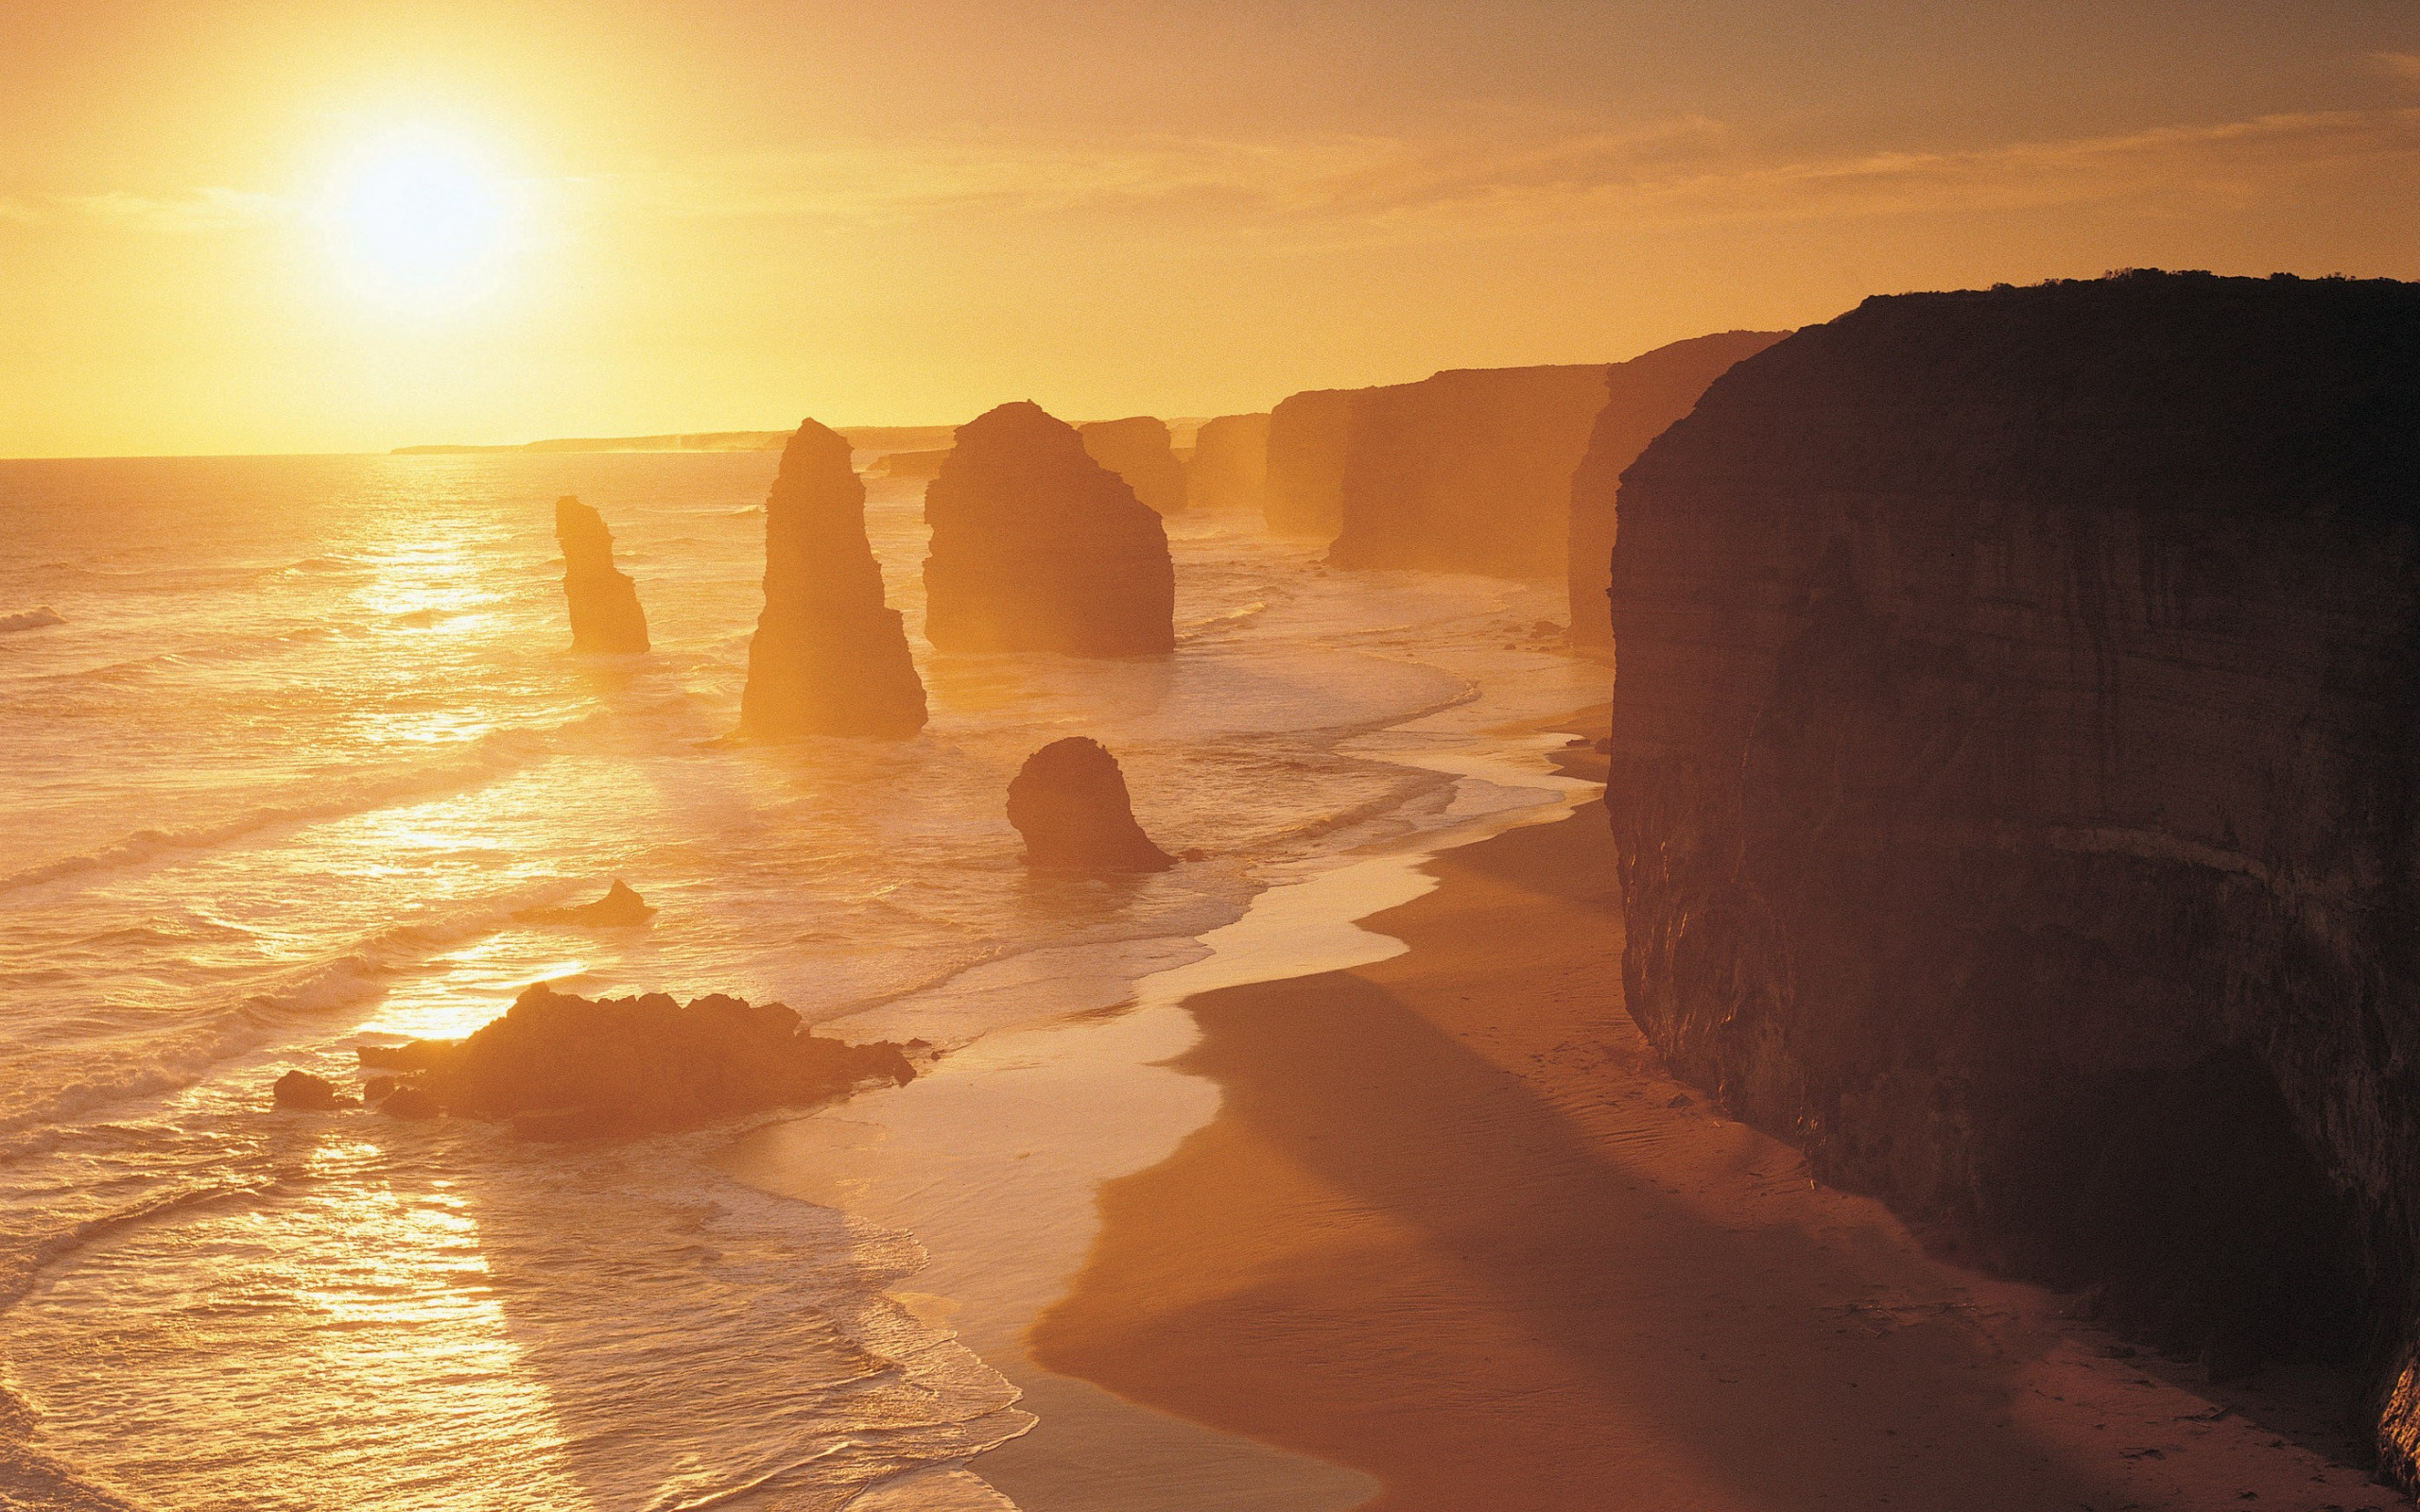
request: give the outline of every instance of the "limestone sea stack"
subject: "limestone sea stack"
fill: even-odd
[[[1567,573],[1570,485],[1606,396],[1606,366],[1600,365],[1446,370],[1421,382],[1363,390],[1355,404],[1343,473],[1339,486],[1340,525],[1327,560],[1339,567],[1411,569],[1562,580]]]
[[[924,568],[927,597],[927,638],[945,651],[1054,651],[1087,657],[1157,656],[1173,650],[1173,569],[1161,516],[1138,501],[1126,482],[1089,456],[1076,430],[1028,401],[999,406],[959,429],[953,450],[925,495],[932,545]]]
[[[1593,424],[1587,450],[1571,479],[1568,571],[1571,638],[1575,645],[1589,651],[1610,651],[1614,640],[1608,601],[1616,519],[1615,499],[1620,475],[1657,435],[1690,410],[1709,384],[1738,362],[1773,344],[1789,333],[1733,331],[1672,343],[1610,368],[1606,402]]]
[[[1153,417],[1134,417],[1114,421],[1085,423],[1078,428],[1086,453],[1100,465],[1120,476],[1132,489],[1138,500],[1164,517],[1183,512],[1188,507],[1185,468],[1173,452],[1167,424]]]
[[[567,495],[556,504],[556,530],[565,563],[565,584],[575,652],[640,653],[650,649],[645,620],[632,579],[614,566],[612,536],[595,509]]]
[[[1203,422],[1196,433],[1194,451],[1184,465],[1188,508],[1205,511],[1262,511],[1265,504],[1270,415],[1265,413],[1221,416]]]
[[[1101,874],[1159,871],[1174,866],[1176,860],[1150,840],[1132,816],[1130,796],[1117,762],[1100,744],[1086,737],[1069,737],[1049,744],[1028,758],[1008,788],[1007,817],[1025,839],[1028,863],[1039,868]]]
[[[908,1082],[915,1074],[904,1053],[919,1046],[879,1042],[856,1046],[800,1032],[800,1015],[781,1004],[754,1005],[717,993],[682,1005],[665,993],[594,1001],[554,991],[544,982],[524,990],[506,1014],[461,1040],[422,1040],[396,1047],[364,1047],[356,1053],[363,1068],[397,1074],[382,1109],[402,1117],[438,1112],[512,1122],[526,1136],[557,1138],[660,1131],[777,1107],[806,1105],[838,1097],[869,1081]]]
[[[1746,1120],[1803,1143],[1821,1178],[1879,1194],[1990,1264],[2091,1293],[2105,1322],[2230,1375],[2293,1355],[2359,1365],[2385,1472],[2411,1487],[2419,1446],[2420,968],[2414,816],[2420,813],[2420,284],[2141,273],[2035,287],[1876,299],[1734,366],[1623,474],[1612,579],[1618,662],[1608,799],[1625,890],[1627,1007],[1672,1065]]]
[[[864,523],[865,488],[853,470],[850,440],[810,419],[804,421],[786,445],[766,506],[765,606],[752,642],[741,712],[741,732],[759,741],[790,741],[811,736],[912,737],[927,720],[925,696],[909,652],[900,612],[886,607],[881,573],[871,549]]]
[[[1266,452],[1264,515],[1271,534],[1325,541],[1334,540],[1341,524],[1341,487],[1356,403],[1361,390],[1332,389],[1299,392],[1279,403],[1270,413]]]

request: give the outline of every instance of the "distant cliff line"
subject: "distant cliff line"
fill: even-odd
[[[401,455],[647,452],[695,452],[715,453],[781,451],[793,434],[793,430],[750,430],[607,438],[568,438],[503,444],[437,443],[394,447],[389,455]],[[855,450],[875,452],[945,450],[952,445],[956,425],[839,427]],[[1190,447],[1193,431],[1203,422],[1200,418],[1181,418],[1165,421],[1176,435],[1181,449]]]

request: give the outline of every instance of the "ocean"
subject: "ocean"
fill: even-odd
[[[999,1031],[1114,1006],[1135,979],[1191,959],[1267,885],[1535,795],[1450,770],[1502,725],[1600,699],[1609,678],[1560,650],[1561,587],[1429,574],[1342,574],[1239,518],[1176,518],[1179,653],[1156,662],[935,655],[923,641],[921,483],[870,479],[869,532],[933,703],[918,740],[752,747],[731,741],[759,593],[769,453],[0,461],[0,1501],[65,1508],[648,1508],[961,1505],[968,1480],[943,1471],[1028,1425],[1012,1387],[952,1332],[892,1297],[923,1260],[915,1234],[738,1185],[713,1161],[768,1118],[651,1140],[562,1146],[523,1143],[481,1124],[271,1112],[268,1083],[289,1066],[347,1077],[358,1045],[468,1033],[538,979],[579,993],[720,992],[789,1004],[811,1022],[879,1017],[956,1052]],[[1007,782],[1032,749],[1081,732],[1118,755],[1146,830],[1203,858],[1131,884],[1034,879],[1001,812]],[[630,659],[570,654],[550,506],[567,492],[600,509],[646,608],[656,649]],[[516,911],[595,897],[618,876],[661,911],[636,931],[527,925]]]

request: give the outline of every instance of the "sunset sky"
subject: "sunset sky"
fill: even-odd
[[[1260,409],[1293,389],[1406,380],[1443,367],[1608,360],[1705,331],[1820,321],[1871,293],[2088,275],[2129,265],[2420,278],[2420,0],[2013,0],[1988,8],[1916,0],[1766,0],[1083,4],[980,0],[764,4],[5,4],[0,18],[0,455],[377,450],[399,444],[833,423],[953,422],[1013,397],[1077,418]]]

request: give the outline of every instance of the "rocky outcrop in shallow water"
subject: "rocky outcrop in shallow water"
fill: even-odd
[[[1040,868],[1098,874],[1158,871],[1173,867],[1177,860],[1150,840],[1133,817],[1130,796],[1118,763],[1100,744],[1086,737],[1070,737],[1051,743],[1028,759],[1008,788],[1007,816],[1025,840],[1028,864]]]
[[[518,922],[566,925],[588,927],[633,927],[644,924],[658,911],[618,878],[613,880],[605,895],[590,903],[567,906],[543,906],[520,910],[512,916]]]
[[[565,563],[564,582],[575,652],[640,653],[649,649],[646,622],[631,578],[614,567],[612,536],[595,509],[567,495],[556,504],[556,531]]]
[[[1140,502],[1164,517],[1184,512],[1187,506],[1186,470],[1173,453],[1168,426],[1154,417],[1135,417],[1086,423],[1078,428],[1085,450],[1092,458],[1125,481]]]
[[[1417,569],[1523,578],[1563,578],[1566,573],[1572,477],[1586,449],[1592,424],[1606,402],[1604,365],[1443,371],[1423,382],[1362,390],[1356,402],[1340,493],[1340,527],[1326,559],[1340,567]]]
[[[1612,597],[1619,662],[1609,799],[1626,893],[1628,1007],[1672,1065],[1747,1120],[1805,1143],[1819,1177],[1879,1194],[1995,1265],[2091,1293],[2109,1322],[2230,1374],[2290,1353],[2357,1359],[2371,1368],[2381,1456],[2409,1486],[2420,1436],[2412,1257],[2420,1250],[2420,286],[2140,274],[2034,288],[1877,299],[1735,366],[1622,476]]]
[[[1611,650],[1613,639],[1609,604],[1610,559],[1615,539],[1616,495],[1620,474],[1663,430],[1689,412],[1709,384],[1734,365],[1778,341],[1789,333],[1734,331],[1670,343],[1609,369],[1605,403],[1593,423],[1586,452],[1572,476],[1570,489],[1568,576],[1571,643],[1585,651]]]
[[[1028,401],[1001,405],[958,430],[953,450],[925,494],[925,515],[933,535],[924,571],[927,593],[926,637],[946,651],[1054,651],[1087,657],[1163,655],[1173,650],[1173,571],[1164,525],[1124,481],[1088,455],[1076,430]]]
[[[755,740],[786,741],[813,736],[912,737],[928,716],[925,692],[910,655],[900,612],[886,606],[881,572],[871,549],[864,523],[865,487],[851,468],[851,443],[839,434],[807,419],[788,442],[766,505],[765,607],[751,643],[741,713],[741,732]]]
[[[1194,452],[1184,464],[1188,507],[1204,511],[1261,511],[1265,506],[1270,415],[1265,413],[1223,416],[1204,421],[1196,433]]]
[[[359,1106],[359,1099],[340,1093],[335,1084],[321,1077],[298,1070],[288,1070],[278,1077],[272,1088],[272,1105],[281,1109],[294,1111],[331,1111]]]
[[[781,1004],[754,1005],[717,993],[682,1005],[666,994],[592,1000],[555,992],[543,982],[523,991],[507,1013],[460,1041],[424,1040],[391,1048],[363,1047],[358,1053],[362,1067],[400,1074],[381,1109],[406,1118],[432,1112],[514,1122],[517,1131],[535,1138],[564,1138],[663,1131],[753,1111],[828,1101],[869,1082],[908,1083],[915,1074],[904,1046],[888,1042],[853,1045],[800,1032],[800,1015]]]

